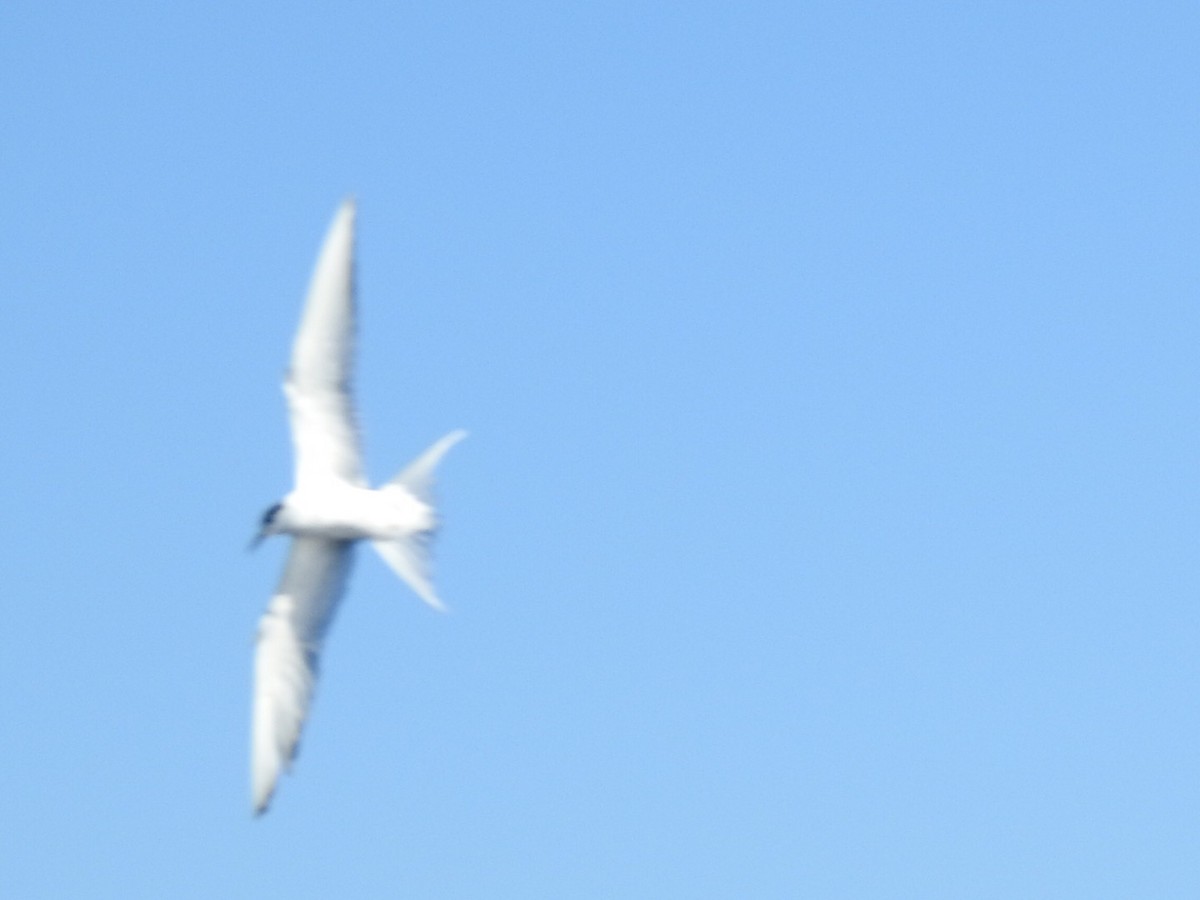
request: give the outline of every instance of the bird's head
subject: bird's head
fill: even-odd
[[[266,538],[281,531],[280,524],[280,514],[284,507],[283,502],[277,502],[267,509],[262,516],[258,532],[252,540],[248,549],[253,550]]]

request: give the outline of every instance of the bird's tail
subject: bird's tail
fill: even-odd
[[[385,562],[430,606],[444,612],[445,607],[437,595],[432,583],[430,555],[432,540],[437,528],[437,515],[432,513],[430,526],[394,540],[378,540],[371,542]],[[434,507],[434,472],[442,457],[457,443],[467,436],[465,431],[457,430],[439,439],[390,481],[384,489],[394,486],[405,490],[432,511]]]

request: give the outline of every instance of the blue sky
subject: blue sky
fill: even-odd
[[[1198,489],[1199,10],[1190,3],[51,4],[13,0],[0,9],[0,363],[7,641],[0,657],[0,895],[16,897],[1196,897],[1200,493]],[[472,433],[445,463],[437,582],[453,613],[438,617],[364,552],[335,625],[302,754],[265,819],[250,819],[247,763],[252,634],[282,564],[283,540],[245,554],[258,515],[289,488],[291,460],[279,382],[317,245],[340,198],[359,197],[361,337],[358,389],[370,473],[380,480],[451,427]]]

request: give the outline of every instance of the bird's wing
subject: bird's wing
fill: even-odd
[[[293,541],[280,583],[260,623],[256,648],[252,736],[252,788],[255,813],[266,810],[281,771],[288,767],[295,754],[313,693],[322,643],[345,585],[353,557],[353,543],[310,537],[295,537]]]
[[[316,264],[294,345],[284,388],[288,404],[296,462],[296,487],[337,479],[361,485],[365,484],[351,391],[355,325],[354,296],[354,244],[355,204],[350,198],[339,209],[330,226]]]

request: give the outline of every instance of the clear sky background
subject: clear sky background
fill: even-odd
[[[40,3],[10,0],[0,7],[0,445],[5,633],[0,669],[0,889],[3,897],[858,898],[1195,898],[1200,890],[1200,566],[1200,263],[1200,8],[1193,3]],[[472,432],[444,463],[437,582],[453,613],[433,614],[371,555],[363,552],[331,637],[303,752],[265,819],[250,818],[248,744],[253,633],[280,569],[286,541],[244,552],[259,515],[291,486],[291,456],[279,383],[320,237],[346,193],[360,198],[360,408],[370,474],[381,480],[451,427]]]

